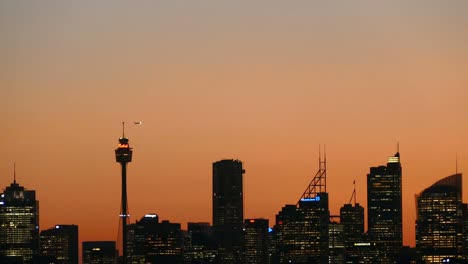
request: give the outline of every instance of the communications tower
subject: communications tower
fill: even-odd
[[[119,142],[118,147],[115,151],[116,158],[116,162],[121,164],[122,187],[121,204],[121,212],[120,216],[122,221],[122,241],[123,263],[126,264],[127,262],[127,230],[128,218],[129,216],[127,212],[128,211],[127,198],[126,180],[127,164],[132,161],[132,149],[129,145],[129,139],[125,137],[125,122],[122,122],[123,133],[121,138],[119,138]]]

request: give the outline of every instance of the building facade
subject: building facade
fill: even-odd
[[[134,224],[129,225],[129,235],[128,262],[131,263],[147,263],[170,264],[183,264],[183,236],[180,224],[178,223],[171,223],[165,220],[160,223],[157,214],[147,214]]]
[[[22,186],[16,183],[16,178],[13,183],[4,190],[0,197],[0,256],[4,258],[17,259],[21,259],[22,263],[32,263],[33,256],[37,255],[39,247],[39,203],[36,199],[36,194],[34,190],[27,190]]]
[[[117,260],[118,255],[116,247],[116,241],[84,241],[82,244],[82,264],[115,264]]]
[[[402,169],[400,161],[400,154],[397,153],[393,156],[388,158],[387,166],[371,167],[370,172],[367,176],[367,199],[368,205],[367,209],[368,215],[368,230],[369,242],[378,246],[379,250],[379,258],[382,263],[396,263],[398,258],[399,253],[402,247],[402,186]]]
[[[269,258],[269,236],[268,238],[269,230],[269,223],[268,219],[246,219],[244,222],[245,246],[245,254],[244,256],[246,264],[268,264]]]
[[[51,256],[56,259],[56,263],[61,264],[78,264],[78,225],[56,225],[55,227],[45,230],[41,231],[40,236],[40,256]]]
[[[184,263],[189,264],[204,264],[215,263],[217,258],[217,246],[212,227],[209,223],[199,222],[201,223],[190,223],[189,221],[188,225],[187,236],[186,235],[184,254]]]
[[[438,181],[424,190],[416,196],[417,204],[416,237],[416,246],[423,263],[441,263],[443,259],[461,259],[463,256],[464,245],[463,236],[464,221],[463,216],[462,191],[462,174],[454,174]]]
[[[213,212],[213,226],[218,245],[220,263],[243,263],[243,248],[244,244],[243,239],[243,175],[245,171],[240,160],[222,160],[217,162],[213,163],[213,176],[212,180],[213,186],[213,204],[212,208]]]
[[[329,220],[330,214],[328,208],[328,193],[319,193],[316,197],[301,200],[298,205],[287,205],[277,214],[276,218],[275,233],[277,256],[279,263],[328,263],[329,259]]]

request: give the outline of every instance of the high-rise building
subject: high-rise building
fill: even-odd
[[[416,196],[417,204],[416,237],[416,246],[421,258],[424,263],[442,263],[442,259],[461,259],[463,256],[464,243],[463,238],[463,215],[462,192],[462,174],[454,174],[438,181],[424,190]]]
[[[244,256],[246,264],[268,264],[269,258],[269,246],[268,241],[269,221],[266,219],[246,219],[244,223],[245,245],[245,256]]]
[[[364,209],[358,202],[354,206],[351,204],[346,204],[340,208],[340,216],[341,222],[343,226],[343,234],[346,247],[355,245],[354,243],[362,242],[364,238]]]
[[[212,228],[211,224],[202,222],[198,223],[189,222],[188,225],[187,238],[186,236],[184,255],[184,263],[191,264],[207,264],[216,262],[217,253],[217,249],[216,242]]]
[[[78,225],[56,225],[55,227],[45,230],[41,231],[40,236],[40,255],[45,256],[50,256],[55,257],[56,263],[61,264],[78,264]]]
[[[400,155],[398,151],[394,156],[388,158],[387,166],[371,167],[370,172],[367,176],[367,199],[368,205],[367,209],[368,215],[368,232],[370,243],[375,243],[379,250],[379,258],[382,263],[396,263],[400,251],[402,247],[402,170],[400,160]]]
[[[117,260],[117,252],[116,245],[115,241],[84,241],[82,244],[82,264],[115,264]]]
[[[330,216],[328,208],[328,193],[319,193],[315,198],[302,198],[298,205],[285,205],[276,217],[275,233],[276,239],[277,254],[280,263],[328,263],[329,259],[329,218]]]
[[[238,160],[222,160],[217,162],[213,163],[213,215],[213,226],[219,249],[219,257],[220,263],[239,263],[243,262],[243,216],[243,175],[245,171],[242,166],[242,162]]]
[[[183,260],[183,236],[181,231],[181,227],[179,223],[171,223],[168,221],[164,220],[160,222],[156,214],[147,214],[134,224],[129,225],[129,229],[134,233],[128,237],[133,239],[129,241],[129,246],[133,245],[133,248],[128,248],[130,263],[141,263],[143,255],[144,257],[144,263],[173,264],[182,264]]]
[[[356,247],[355,244],[365,242],[364,225],[364,208],[357,203],[355,203],[354,206],[351,204],[346,204],[340,208],[340,215],[341,223],[343,227],[343,237],[346,250],[345,257],[347,263],[356,263],[357,259],[361,254],[358,252],[353,252],[353,250],[361,251],[362,247]]]
[[[32,263],[33,256],[38,253],[39,243],[39,210],[38,203],[34,190],[27,190],[22,186],[16,183],[16,175],[12,184],[6,188],[0,196],[0,256],[4,259],[21,259],[21,263]]]
[[[345,253],[346,247],[345,249],[344,232],[344,227],[340,220],[340,216],[330,216],[330,221],[328,231],[329,229],[329,264],[341,264],[345,263]]]

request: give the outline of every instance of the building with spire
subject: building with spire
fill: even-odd
[[[5,188],[4,192],[0,195],[0,258],[4,260],[21,258],[21,263],[31,263],[34,256],[38,253],[39,245],[39,203],[36,199],[36,194],[34,190],[27,190],[16,182],[16,169],[14,169],[14,179],[12,184]]]
[[[326,155],[323,162],[319,153],[319,168],[316,174],[304,192],[296,205],[286,205],[282,209],[276,216],[275,232],[276,246],[276,257],[280,263],[329,263],[329,222],[330,218],[328,194],[326,190]]]
[[[462,174],[457,173],[453,175],[443,178],[416,195],[417,206],[416,235],[416,247],[423,263],[442,263],[444,259],[460,259],[463,257],[464,243],[463,239],[464,219],[463,215],[464,207],[462,200]]]
[[[402,231],[402,169],[400,161],[400,155],[398,151],[395,155],[388,158],[388,162],[386,166],[371,167],[370,172],[367,176],[367,194],[368,232],[369,242],[377,246],[381,263],[396,263],[398,258],[399,253],[403,245],[402,240],[403,236]]]

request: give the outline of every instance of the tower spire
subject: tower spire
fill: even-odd
[[[458,174],[458,153],[456,153],[456,165],[455,163],[456,167],[455,165],[456,169],[456,174]]]
[[[16,162],[14,162],[14,184],[16,184]]]
[[[122,138],[125,138],[125,122],[122,122]]]

